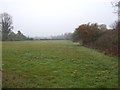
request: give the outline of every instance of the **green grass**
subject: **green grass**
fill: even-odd
[[[103,55],[103,54],[91,49],[82,46],[72,42],[68,41],[23,41],[19,42],[15,41],[17,42],[3,42],[3,88],[117,88],[118,86],[118,62],[117,57],[111,57]]]

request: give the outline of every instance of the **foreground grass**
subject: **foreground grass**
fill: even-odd
[[[69,41],[28,41],[24,42],[3,42],[3,88],[116,88],[118,84],[117,59],[116,57],[112,57],[106,56],[94,50],[86,48],[77,44],[73,43]]]

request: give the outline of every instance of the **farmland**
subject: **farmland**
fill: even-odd
[[[3,88],[117,88],[118,86],[118,62],[117,57],[113,57],[107,56],[103,54],[92,49],[87,48],[80,45],[79,44],[64,40],[62,41],[52,40],[54,41],[19,41],[7,42],[3,42],[2,58],[3,78]]]

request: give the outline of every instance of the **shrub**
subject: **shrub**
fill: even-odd
[[[73,34],[73,38],[75,38],[72,40],[76,41],[80,41],[80,42],[84,44],[82,45],[86,45],[88,43],[92,42],[96,40],[102,35],[103,31],[97,27],[99,27],[100,26],[96,24],[98,23],[94,23],[90,25],[90,23],[87,24],[83,24],[81,25],[77,28],[75,30]]]
[[[89,44],[88,46],[93,48],[98,49],[101,51],[102,51],[106,54],[118,55],[118,30],[109,30],[105,31],[105,32],[98,40],[94,42]]]

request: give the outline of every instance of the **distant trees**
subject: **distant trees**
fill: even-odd
[[[99,29],[105,31],[103,30],[107,30],[107,26],[105,24],[102,24],[98,25],[98,27]]]
[[[24,40],[26,39],[26,35],[25,37],[21,32],[22,31],[18,31],[18,33],[16,35],[16,39],[17,41]]]
[[[8,38],[9,36],[8,41],[15,41],[16,39],[16,34],[12,31],[11,30],[8,36]]]
[[[66,33],[64,34],[65,40],[72,40],[73,38],[72,37],[73,33]]]
[[[11,32],[8,34],[8,40],[11,41],[16,41],[29,40],[26,36],[21,33],[21,31],[18,31],[16,35],[13,31],[9,31]]]
[[[72,33],[67,33],[63,34],[54,36],[52,36],[48,39],[55,40],[72,40]]]
[[[62,34],[53,36],[45,37],[34,37],[34,40],[72,40],[72,34],[74,33],[66,33]]]
[[[22,34],[20,30],[16,33],[18,34],[16,34],[12,31],[13,29],[12,20],[12,16],[7,13],[4,13],[0,14],[0,37],[3,37],[1,38],[0,39],[2,39],[2,41],[15,41],[28,40],[34,40],[31,38],[29,38]]]
[[[64,34],[59,35],[52,36],[48,39],[55,40],[65,40],[65,38]]]

